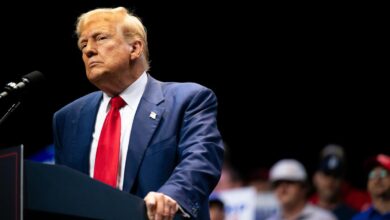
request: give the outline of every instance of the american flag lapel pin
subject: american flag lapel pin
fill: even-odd
[[[153,111],[152,111],[149,116],[151,119],[155,120],[157,116],[157,114]]]

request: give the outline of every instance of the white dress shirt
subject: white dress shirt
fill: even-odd
[[[125,168],[127,155],[134,116],[146,86],[147,82],[147,75],[145,71],[141,76],[120,94],[120,97],[127,103],[124,107],[120,109],[121,121],[121,139],[120,144],[119,167],[118,179],[117,187],[121,190],[123,189],[124,175]],[[103,93],[103,97],[99,107],[95,124],[91,146],[90,155],[90,176],[93,178],[95,162],[96,155],[98,143],[102,127],[109,109],[110,109],[109,102],[111,98],[107,94]]]

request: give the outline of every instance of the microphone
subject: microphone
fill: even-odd
[[[24,88],[26,88],[30,87],[35,84],[38,84],[45,80],[45,78],[43,74],[41,72],[37,71],[33,71],[33,72],[27,74],[22,77],[20,82],[17,83],[13,82],[9,82],[4,88],[5,91],[1,92],[0,95],[0,100],[3,98],[8,96],[14,93],[24,90]]]

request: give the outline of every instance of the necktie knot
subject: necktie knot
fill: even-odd
[[[110,101],[111,107],[118,109],[119,109],[125,106],[126,104],[126,103],[120,96],[116,96],[112,98],[111,99]]]

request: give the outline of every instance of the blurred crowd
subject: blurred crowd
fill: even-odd
[[[225,162],[220,180],[209,199],[211,220],[343,220],[390,220],[390,157],[384,154],[380,154],[367,158],[361,172],[366,177],[367,185],[366,189],[361,189],[348,182],[346,178],[347,167],[344,149],[338,145],[327,145],[321,150],[318,165],[313,174],[309,176],[304,164],[294,158],[285,158],[275,162],[271,167],[259,168],[252,176],[249,181],[244,181],[228,161]]]

